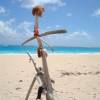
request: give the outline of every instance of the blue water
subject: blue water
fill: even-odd
[[[52,47],[53,51],[53,52],[52,51],[50,48],[45,47],[46,50],[50,53],[96,53],[100,53],[100,48],[93,48],[79,47]],[[18,54],[18,53],[22,54],[28,52],[32,53],[36,53],[36,47],[28,46],[20,47],[22,46],[0,46],[0,54],[8,54],[13,53]]]

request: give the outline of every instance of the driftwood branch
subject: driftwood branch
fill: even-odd
[[[29,100],[28,99],[33,87],[36,80],[36,75],[33,79],[33,80],[30,86],[26,96],[25,100]]]
[[[35,62],[30,54],[30,53],[27,52],[28,56],[29,56],[29,60],[32,61],[32,62],[37,73],[38,73],[38,68],[36,67],[36,63]]]
[[[37,75],[36,73],[35,77],[34,77],[32,82],[26,95],[26,96],[25,100],[28,100],[29,97],[33,87],[36,80]],[[36,72],[38,72],[38,69],[37,69],[35,61],[33,59],[29,53],[27,53],[30,59],[30,62],[31,60],[35,68]]]

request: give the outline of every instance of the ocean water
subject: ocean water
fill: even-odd
[[[52,53],[100,53],[100,48],[92,48],[88,47],[90,48],[84,47],[52,47],[52,49],[50,48],[45,47],[45,50],[46,48],[47,52]],[[22,46],[24,47],[20,46],[0,46],[0,54],[23,54],[27,52],[34,53],[35,55],[37,48],[38,47],[28,46]]]

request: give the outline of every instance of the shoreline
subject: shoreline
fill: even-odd
[[[48,53],[48,57],[50,55],[100,55],[100,53]],[[0,55],[27,55],[27,53],[0,53]],[[32,55],[37,55],[37,53],[33,53],[27,52],[30,53]]]

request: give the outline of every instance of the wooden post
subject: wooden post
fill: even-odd
[[[42,53],[41,57],[42,56],[43,72],[44,71],[45,84],[47,88],[46,100],[54,100],[53,95],[53,88],[51,82],[50,75],[49,74],[48,67],[46,59],[45,50],[44,52],[43,47],[41,39],[38,37],[36,38],[39,46],[40,49],[41,47]],[[51,96],[52,96],[52,97],[51,98]]]

